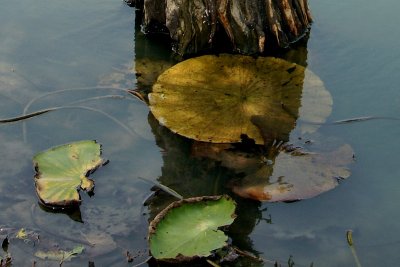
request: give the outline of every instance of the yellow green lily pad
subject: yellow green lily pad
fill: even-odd
[[[89,140],[85,140],[55,147],[39,153],[34,156],[33,160],[36,172],[35,179],[35,185],[37,194],[40,200],[45,206],[60,207],[76,206],[80,204],[80,197],[78,190],[82,189],[88,192],[92,192],[94,188],[94,181],[86,177],[104,163],[101,157],[101,145],[95,141]]]
[[[184,61],[170,68],[160,75],[155,83],[149,96],[150,109],[159,122],[174,132],[186,137],[200,141],[218,143],[231,143],[240,142],[244,136],[253,139],[256,144],[264,144],[264,139],[259,125],[266,126],[272,136],[285,140],[293,129],[300,114],[304,115],[303,120],[309,121],[308,115],[318,114],[316,118],[311,117],[311,122],[322,123],[330,113],[332,102],[329,94],[325,89],[322,82],[316,75],[299,65],[278,58],[266,57],[255,58],[247,56],[231,55],[207,55]],[[315,95],[314,101],[303,99],[303,91],[312,99]],[[315,105],[302,108],[304,101]],[[319,94],[310,94],[310,91],[324,91]],[[256,118],[258,125],[253,124]],[[312,113],[308,112],[312,108]]]

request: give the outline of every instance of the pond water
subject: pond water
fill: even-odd
[[[161,197],[145,208],[142,204],[151,191],[152,183],[139,178],[165,183],[185,196],[230,192],[223,184],[230,174],[223,168],[207,161],[190,157],[190,141],[173,135],[158,125],[143,103],[118,88],[136,88],[136,80],[133,69],[140,59],[150,57],[168,65],[169,56],[166,50],[135,32],[135,15],[133,9],[118,1],[59,1],[39,0],[33,5],[27,0],[11,1],[0,0],[0,119],[20,115],[28,104],[27,113],[49,107],[70,106],[86,107],[62,109],[30,119],[23,123],[0,124],[0,226],[10,232],[23,228],[40,234],[40,249],[60,248],[69,250],[78,244],[85,244],[85,253],[62,266],[86,266],[88,261],[94,261],[97,266],[132,266],[125,260],[127,250],[135,257],[134,264],[144,260],[148,254],[146,240],[147,220],[173,198]],[[289,257],[299,266],[357,266],[346,241],[346,231],[352,229],[357,254],[363,266],[395,266],[400,260],[398,252],[400,244],[400,189],[398,161],[400,123],[394,120],[377,119],[364,122],[322,126],[318,131],[325,136],[332,136],[352,146],[357,160],[351,166],[352,175],[335,189],[311,199],[290,203],[261,203],[239,200],[239,219],[231,231],[232,241],[242,249],[249,250],[263,258],[286,265]],[[325,1],[309,0],[315,21],[312,26],[306,57],[307,67],[320,77],[333,97],[333,109],[328,121],[364,116],[399,117],[400,97],[397,74],[400,68],[400,31],[398,27],[400,2],[389,0],[379,3],[371,0]],[[94,197],[83,194],[80,214],[54,213],[39,206],[33,180],[32,156],[36,153],[56,145],[84,139],[95,139],[103,145],[103,157],[111,161],[92,175],[96,185]],[[16,266],[29,266],[36,260],[42,266],[58,266],[57,262],[42,262],[32,255],[38,250],[30,243],[12,239],[9,249]],[[265,266],[274,266],[266,261]],[[64,90],[56,94],[47,93]],[[94,247],[87,243],[97,243]]]

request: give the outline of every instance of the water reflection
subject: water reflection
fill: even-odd
[[[244,147],[236,148],[228,144],[211,146],[208,144],[195,142],[172,133],[168,128],[160,126],[153,116],[149,113],[149,122],[162,153],[164,162],[161,175],[157,180],[162,184],[174,189],[185,197],[226,194],[231,195],[237,203],[237,218],[229,229],[229,235],[234,246],[252,253],[257,256],[263,257],[255,247],[251,235],[259,224],[264,225],[265,230],[279,228],[274,221],[274,215],[267,210],[259,201],[245,199],[234,194],[232,187],[237,181],[250,180],[264,189],[269,180],[267,175],[261,176],[256,180],[249,176],[260,170],[260,166],[265,166],[262,160],[265,151],[263,147],[253,147],[252,151],[245,151]],[[164,208],[175,199],[167,194],[160,193],[149,202],[150,220]],[[232,153],[225,156],[217,157],[218,146],[222,146],[222,151],[229,147],[226,153]],[[322,148],[329,151],[337,147],[337,143],[332,141]],[[263,264],[252,261],[237,266],[263,266]]]
[[[251,201],[251,208],[268,207],[264,217],[271,213],[274,225],[259,223],[247,238],[251,239],[255,248],[271,258],[278,257],[285,263],[290,253],[306,267],[313,261],[315,266],[348,266],[354,263],[344,239],[345,230],[352,227],[362,262],[377,266],[397,266],[399,233],[398,190],[398,141],[399,125],[389,122],[372,122],[341,126],[325,127],[321,130],[351,141],[359,157],[351,179],[339,188],[317,198],[289,204],[261,204]],[[9,77],[9,81],[1,84],[0,112],[3,117],[19,115],[25,103],[37,95],[54,89],[96,85],[99,77],[104,77],[132,58],[133,24],[132,9],[125,10],[120,3],[113,1],[93,1],[88,5],[76,0],[67,2],[37,1],[32,5],[28,0],[16,1],[3,1],[0,11],[1,28],[0,55],[2,73]],[[356,116],[372,115],[391,116],[398,113],[399,92],[396,72],[399,66],[397,26],[399,1],[382,2],[380,12],[376,12],[376,1],[368,0],[361,7],[358,1],[310,1],[311,7],[316,18],[308,48],[303,48],[288,60],[304,65],[308,64],[325,82],[335,99],[335,108],[331,119],[336,120]],[[97,138],[103,145],[111,164],[96,174],[96,197],[83,201],[83,215],[91,214],[90,210],[97,205],[101,208],[118,207],[131,215],[120,219],[116,225],[122,229],[125,219],[130,226],[138,215],[134,209],[125,210],[133,205],[139,210],[149,188],[136,180],[135,176],[160,177],[162,161],[158,148],[151,141],[140,144],[103,117],[74,111],[57,113],[28,122],[29,149],[36,152],[54,145],[86,138]],[[33,185],[31,162],[32,152],[17,158],[21,165],[21,171],[8,167],[9,160],[0,159],[2,166],[11,170],[10,175],[3,172],[1,178],[1,224],[11,224],[16,227],[33,227],[30,211],[32,205],[37,203]],[[108,111],[137,130],[138,118],[147,118],[148,109],[141,110],[121,102],[101,102],[98,107],[105,106]],[[74,222],[63,214],[51,214],[36,208],[37,215],[57,231],[64,228],[80,230],[81,224]],[[127,234],[127,238],[118,238],[118,247],[129,248],[131,252],[146,247],[145,237],[146,227],[142,226],[138,231]],[[31,266],[33,255],[21,242],[10,248],[18,266]],[[0,126],[1,143],[22,141],[21,125]],[[121,250],[94,261],[105,266],[120,266],[126,263]],[[164,53],[164,60],[169,61],[169,52],[148,47],[136,51],[136,58]],[[95,220],[86,224],[95,224],[111,213],[111,208],[102,213],[93,211]],[[1,156],[11,159],[22,148],[15,142],[15,148]],[[72,261],[71,265],[87,265],[86,254],[81,262]],[[360,19],[354,21],[354,10],[360,8]],[[48,41],[48,37],[57,37],[70,32],[53,43]],[[17,77],[21,73],[39,86]],[[50,99],[42,105],[57,104],[59,100]],[[109,183],[110,178],[117,180],[118,188]],[[146,120],[140,131],[146,135]],[[371,38],[371,32],[377,33],[380,38]],[[114,228],[112,224],[103,222],[103,226]],[[154,138],[150,131],[147,140]],[[295,130],[291,135],[296,139]],[[209,160],[198,159],[193,162]]]
[[[132,136],[100,114],[71,110],[46,115],[27,122],[28,143],[24,145],[20,124],[0,126],[0,162],[1,222],[18,227],[27,227],[40,231],[42,237],[59,246],[73,247],[75,243],[64,240],[64,237],[73,236],[84,242],[96,242],[98,250],[89,250],[80,263],[87,264],[87,259],[101,255],[96,261],[105,266],[119,266],[124,263],[123,250],[143,250],[147,246],[145,239],[147,223],[143,221],[141,204],[150,189],[137,176],[152,178],[159,177],[159,181],[175,189],[186,197],[201,195],[232,193],[233,181],[239,181],[258,168],[264,162],[266,148],[261,147],[248,151],[235,147],[236,151],[228,149],[225,161],[212,155],[198,155],[198,144],[170,133],[167,129],[161,127],[150,117],[151,130],[147,121],[148,107],[127,101],[110,101],[105,99],[86,104],[91,107],[108,112],[139,134]],[[132,56],[132,36],[133,28],[130,24],[131,12],[115,12],[111,15],[105,15],[104,6],[113,4],[91,6],[92,15],[79,13],[82,20],[77,20],[72,24],[73,31],[64,31],[58,27],[69,23],[54,23],[57,27],[42,33],[39,38],[34,24],[29,27],[20,24],[16,27],[2,27],[1,31],[8,37],[1,40],[0,57],[8,59],[0,64],[1,117],[19,115],[25,104],[38,95],[61,88],[101,85],[113,87],[117,86],[131,88],[134,84],[130,63],[125,76],[115,75],[108,76],[112,71],[112,67],[119,66]],[[72,220],[64,214],[56,214],[39,208],[34,191],[31,159],[34,153],[55,145],[81,139],[96,139],[103,144],[106,156],[112,163],[95,174],[96,196],[92,198],[84,197],[79,218],[83,223]],[[266,225],[266,232],[271,229],[269,223],[275,219],[272,211],[262,209],[263,205],[259,202],[234,196],[238,204],[238,218],[232,226],[229,234],[234,245],[258,255],[263,246],[254,246],[255,238],[251,236],[258,225]],[[143,45],[143,37],[138,34],[136,38],[136,69],[141,91],[148,91],[158,74],[175,62],[166,51],[153,41]],[[71,2],[65,4],[64,9],[46,1],[35,7],[36,12],[25,15],[22,22],[26,24],[34,17],[48,10],[56,10],[49,19],[59,16],[63,20],[58,12],[75,7],[71,13],[86,11],[81,6]],[[67,103],[94,96],[91,92],[79,94],[64,94],[44,99],[33,106],[32,110]],[[307,49],[302,45],[287,53],[279,56],[304,66],[307,61]],[[150,203],[151,217],[172,200],[167,196],[160,195]],[[33,249],[28,253],[18,244],[14,255],[21,256],[16,263],[22,266],[31,265],[31,259],[25,255],[33,255]],[[302,129],[291,125],[289,131],[283,131],[289,139]],[[47,38],[51,35],[55,43],[47,53]],[[303,104],[294,112],[302,118],[303,107],[308,105]],[[128,29],[128,37],[119,39],[122,29]],[[159,147],[155,146],[153,131]],[[16,15],[12,22],[22,18]],[[91,20],[91,26],[83,21]],[[100,44],[93,49],[92,43]],[[94,13],[97,19],[91,19]],[[163,150],[160,156],[159,148]]]
[[[174,66],[160,76],[149,97],[151,112],[173,132],[202,142],[193,142],[190,148],[192,157],[212,159],[236,174],[246,177],[233,187],[234,192],[243,197],[266,201],[291,201],[312,197],[336,187],[338,180],[349,177],[346,165],[352,163],[353,149],[345,145],[336,148],[322,139],[315,143],[310,140],[317,137],[305,135],[314,134],[330,114],[332,107],[332,99],[322,82],[315,74],[301,66],[289,63],[281,60],[245,57],[228,55],[206,56],[188,60]],[[304,64],[306,55],[304,46],[297,54],[294,49],[285,57],[295,58]],[[201,162],[189,162],[190,166],[200,166]],[[214,144],[219,142],[233,143],[235,144]],[[164,168],[169,165],[164,158]],[[161,69],[153,67],[155,73]],[[331,151],[323,150],[330,146]]]
[[[149,118],[149,123],[156,138],[157,144],[162,150],[163,162],[162,173],[158,181],[186,197],[205,195],[228,194],[232,195],[238,203],[238,218],[231,228],[230,234],[233,244],[259,256],[259,251],[254,249],[251,236],[258,223],[272,223],[274,214],[261,218],[269,212],[261,209],[261,202],[243,199],[250,198],[266,201],[292,201],[312,197],[334,188],[338,185],[338,180],[349,177],[347,165],[353,162],[353,152],[350,146],[343,144],[334,138],[323,136],[317,132],[319,128],[329,115],[332,109],[332,98],[320,79],[311,71],[304,69],[301,88],[295,100],[299,101],[297,107],[289,112],[295,120],[296,124],[281,125],[269,117],[253,117],[252,122],[260,131],[265,145],[256,145],[249,139],[244,138],[240,144],[213,144],[194,141],[178,136],[159,124],[150,113]],[[162,209],[174,199],[169,196],[160,194],[149,203],[150,218],[154,217]],[[307,48],[301,46],[280,57],[294,60],[302,65],[306,65]]]

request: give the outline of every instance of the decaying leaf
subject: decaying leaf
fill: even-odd
[[[41,259],[46,260],[61,261],[59,262],[69,261],[80,254],[84,251],[84,246],[80,245],[69,251],[62,250],[60,249],[49,251],[44,251],[40,250],[35,253],[35,256]]]
[[[174,132],[189,138],[200,141],[219,143],[231,143],[240,142],[244,136],[254,140],[256,144],[264,144],[263,131],[268,131],[268,135],[286,141],[299,116],[317,127],[318,123],[323,122],[330,113],[332,102],[330,95],[325,89],[320,79],[310,71],[299,65],[276,58],[254,58],[246,56],[228,55],[213,56],[208,55],[184,61],[170,68],[160,75],[149,96],[150,109],[159,122]],[[303,109],[304,103],[311,106]],[[310,127],[304,131],[315,131]],[[255,125],[254,120],[259,122]]]
[[[200,197],[185,199],[174,202],[156,216],[150,224],[148,237],[152,256],[158,260],[167,261],[173,261],[177,262],[190,260],[197,257],[207,257],[215,250],[225,246],[228,238],[218,227],[229,225],[234,221],[235,215],[235,202],[227,196],[216,196],[214,197]]]
[[[0,242],[2,242],[3,251],[4,249],[5,251],[4,247],[8,245],[11,241],[12,242],[17,239],[22,240],[26,243],[35,243],[39,241],[39,234],[36,232],[32,230],[28,230],[24,228],[18,229],[12,228],[10,227],[0,226]]]
[[[4,256],[0,256],[0,267],[11,267],[12,265],[12,259],[10,255],[8,254]]]
[[[28,234],[27,234],[25,229],[23,228],[22,228],[17,232],[16,237],[17,239],[21,239],[23,240],[28,238]]]
[[[101,145],[94,141],[86,140],[59,146],[42,152],[34,156],[33,160],[36,172],[35,181],[36,191],[42,203],[47,206],[60,207],[72,206],[80,204],[80,198],[78,190],[81,189],[91,192],[94,188],[94,181],[86,177],[104,163],[101,157]]]

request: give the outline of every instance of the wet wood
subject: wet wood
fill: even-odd
[[[308,5],[307,0],[190,0],[131,0],[130,4],[140,8],[140,14],[142,18],[142,29],[147,33],[162,33],[169,34],[173,42],[173,48],[175,52],[182,55],[196,53],[206,50],[212,49],[217,46],[224,47],[243,54],[251,54],[264,53],[268,46],[286,47],[302,38],[308,32],[312,19]]]

